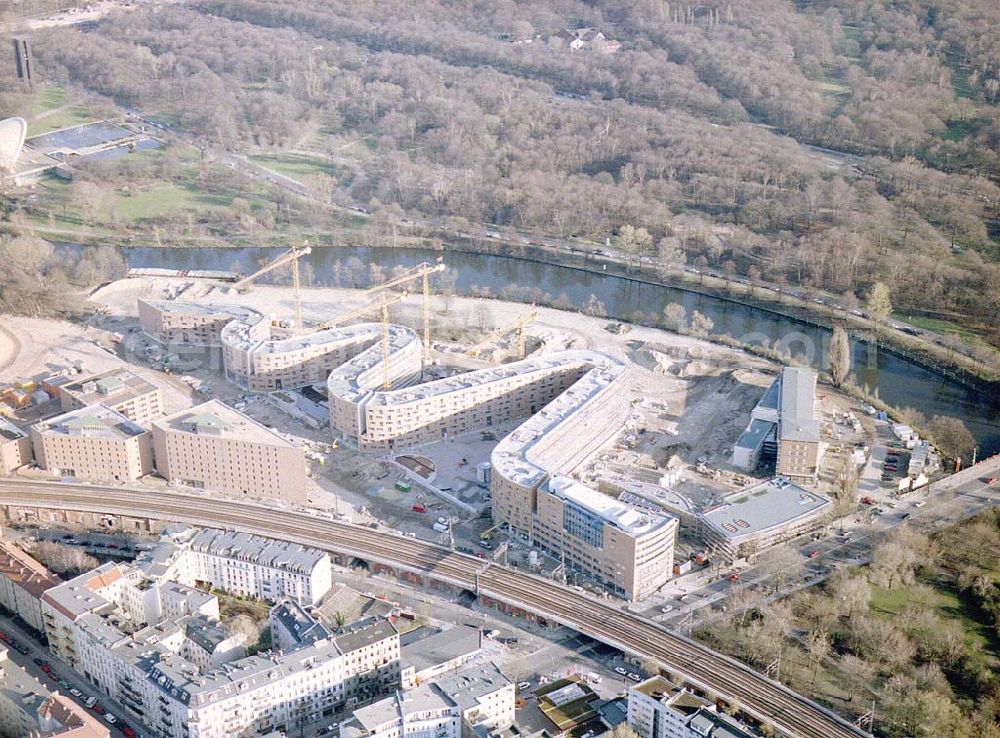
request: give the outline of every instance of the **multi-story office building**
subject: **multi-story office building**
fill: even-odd
[[[14,613],[37,631],[44,632],[41,607],[41,597],[46,590],[58,584],[62,581],[39,562],[11,542],[0,540],[0,603],[8,610]]]
[[[98,404],[103,404],[139,424],[144,425],[163,414],[163,401],[161,389],[130,371],[121,369],[115,369],[65,384],[60,389],[59,395],[61,406],[65,412]]]
[[[657,676],[630,687],[628,694],[627,724],[642,738],[759,738],[759,734],[728,716],[718,712],[714,704],[684,689],[674,685],[662,677]]]
[[[284,500],[303,503],[307,500],[305,457],[300,447],[245,415],[217,401],[213,400],[152,422],[152,433],[157,472],[170,482],[231,495]]]
[[[240,735],[263,735],[275,731],[295,731],[344,707],[352,708],[380,698],[399,687],[399,636],[391,621],[372,617],[335,630],[320,627],[280,649],[241,659],[238,645],[219,621],[216,598],[175,580],[181,575],[196,576],[203,541],[196,546],[189,530],[175,529],[165,532],[161,544],[129,565],[107,564],[47,591],[43,597],[43,618],[52,651],[102,691],[117,700],[159,738],[229,738]],[[251,554],[253,543],[218,540],[207,546],[220,556],[228,545],[229,561],[216,563],[233,570],[249,569],[258,556],[269,560],[264,566],[287,568],[277,552]],[[299,601],[295,606],[303,618],[312,619]],[[218,580],[199,579],[204,585],[223,586]],[[190,599],[186,607],[177,600]],[[177,613],[193,613],[178,619]]]
[[[9,474],[22,466],[29,464],[32,460],[32,449],[30,435],[5,418],[0,417],[0,474]]]
[[[715,554],[731,559],[751,556],[775,544],[797,537],[818,527],[833,507],[830,499],[817,493],[809,491],[784,478],[779,477],[750,486],[726,496],[717,504],[704,510],[700,516],[700,529],[706,547]]]
[[[355,711],[352,717],[340,725],[340,738],[460,738],[464,735],[473,735],[501,733],[511,727],[514,721],[515,695],[514,685],[494,664],[470,665]]]
[[[539,488],[536,500],[537,506],[532,528],[532,541],[564,560],[566,566],[583,571],[615,593],[632,600],[640,600],[653,593],[672,576],[674,543],[679,520],[675,518],[632,507],[565,477],[554,477]]]
[[[35,425],[31,429],[33,451],[38,466],[63,476],[100,481],[122,481],[136,479],[149,474],[153,469],[152,438],[148,431],[123,415],[104,405],[99,404],[76,409]]]

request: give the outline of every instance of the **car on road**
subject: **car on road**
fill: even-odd
[[[72,687],[69,691],[69,693],[73,696],[77,698],[81,698],[83,696],[81,692],[77,689]]]
[[[626,676],[627,674],[627,670],[623,667],[615,667],[614,670],[616,673],[622,676]]]
[[[60,687],[67,691],[71,689],[71,685],[68,681],[64,679],[60,679],[58,683]]]
[[[733,573],[727,578],[731,582],[736,582],[740,581],[741,577],[738,573]]]
[[[992,485],[996,484],[1000,481],[1000,477],[996,476],[991,476],[982,480],[988,485]]]
[[[662,607],[660,611],[662,614],[666,614],[671,612],[675,609],[672,605],[667,605],[663,607]]]
[[[689,595],[688,593],[685,593],[680,595],[677,599],[682,602],[686,601],[688,599]]]
[[[492,545],[487,541],[482,540],[477,544],[481,547],[488,550],[492,549]]]
[[[517,691],[524,691],[531,688],[531,681],[522,681],[517,684]]]
[[[627,676],[628,679],[635,682],[639,682],[643,679],[642,678],[639,674],[635,673],[628,673]]]
[[[45,663],[43,659],[36,657],[32,659],[35,664],[36,665],[40,667]]]
[[[42,662],[40,665],[40,669],[47,674],[52,674],[52,669],[51,665],[47,662]]]
[[[807,553],[808,558],[812,559],[816,558],[820,555],[820,551],[816,550],[813,550]]]

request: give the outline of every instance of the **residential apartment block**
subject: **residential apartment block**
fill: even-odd
[[[340,724],[340,738],[460,738],[464,735],[475,735],[501,733],[514,724],[515,694],[514,684],[492,662],[484,665],[469,665],[355,711],[351,719]]]
[[[98,404],[103,404],[139,424],[144,425],[163,414],[163,399],[161,389],[130,371],[121,369],[115,369],[81,379],[77,379],[60,387],[59,397],[61,406],[65,412]]]
[[[296,731],[341,709],[359,706],[388,695],[399,686],[399,635],[390,621],[371,617],[332,631],[316,622],[300,600],[279,603],[304,621],[311,637],[276,640],[277,649],[244,658],[219,618],[216,597],[180,581],[181,576],[196,578],[200,586],[221,586],[240,577],[221,572],[246,570],[258,566],[296,571],[295,555],[310,551],[273,541],[286,552],[256,548],[259,539],[200,539],[192,529],[178,527],[165,531],[160,544],[138,558],[135,564],[106,564],[46,592],[43,597],[43,617],[52,652],[150,728],[156,738],[226,738]],[[215,559],[206,578],[199,559],[209,549]]]
[[[329,556],[325,552],[289,542],[260,537],[246,533],[213,529],[197,529],[185,526],[176,526],[164,532],[161,542],[152,552],[145,552],[137,558],[137,563],[153,566],[155,571],[185,585],[216,588],[245,597],[262,599],[272,603],[287,598],[310,605],[320,600],[332,587],[332,570]]]
[[[39,467],[62,476],[99,481],[123,481],[137,479],[150,473],[153,468],[153,447],[151,433],[120,413],[104,405],[99,404],[76,409],[32,426],[31,433],[34,456]]]
[[[10,541],[0,540],[0,605],[19,616],[22,620],[37,631],[44,632],[41,607],[41,596],[48,589],[59,584],[61,580],[53,574],[43,565]]]
[[[0,417],[0,474],[6,475],[11,473],[17,469],[32,462],[32,447],[30,435],[5,418]]]
[[[142,330],[161,343],[176,343],[197,346],[222,347],[221,331],[234,320],[243,321],[250,325],[257,326],[262,335],[269,335],[270,330],[269,323],[262,314],[252,309],[238,306],[208,305],[182,301],[138,299],[138,314]]]
[[[250,418],[220,402],[213,400],[152,422],[152,437],[157,469],[160,475],[172,483],[238,496],[278,499],[302,503],[306,502],[306,463],[302,449],[282,436]]]
[[[627,724],[642,738],[760,738],[759,734],[725,714],[718,712],[714,704],[676,685],[657,675],[631,687],[628,692]]]

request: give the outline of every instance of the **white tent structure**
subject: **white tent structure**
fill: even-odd
[[[22,117],[13,117],[0,121],[0,172],[9,172],[14,169],[22,149],[27,131],[27,123]]]

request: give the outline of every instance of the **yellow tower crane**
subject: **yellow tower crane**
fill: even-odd
[[[384,374],[383,388],[387,390],[391,387],[389,360],[390,352],[389,307],[402,301],[408,296],[407,292],[388,294],[384,291],[378,293],[378,299],[354,310],[343,314],[309,329],[310,334],[331,328],[377,311],[381,322],[382,336],[383,370]]]
[[[302,324],[300,282],[299,259],[311,253],[311,247],[305,244],[300,247],[293,246],[287,251],[280,255],[256,272],[236,282],[233,286],[237,291],[245,292],[254,281],[261,276],[289,263],[291,264],[292,277],[295,308],[295,329],[301,329]]]
[[[469,356],[477,358],[485,348],[508,333],[516,330],[519,334],[518,341],[518,359],[524,359],[526,354],[526,335],[525,328],[526,324],[538,318],[538,313],[535,309],[521,315],[512,321],[498,328],[485,339],[465,352]]]
[[[383,291],[408,283],[417,279],[422,279],[423,301],[423,362],[425,366],[430,363],[430,317],[429,294],[429,279],[432,274],[442,272],[447,268],[440,258],[434,265],[426,262],[420,264],[397,277],[367,289],[368,294],[377,294]]]

